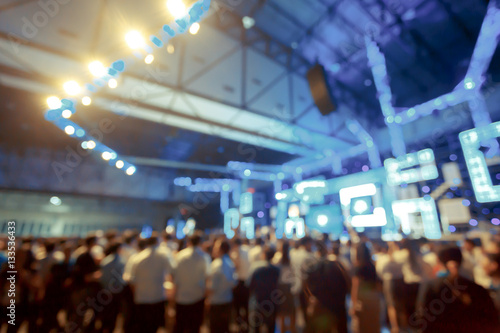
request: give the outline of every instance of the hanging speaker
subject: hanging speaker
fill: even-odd
[[[331,92],[331,88],[328,82],[327,75],[323,66],[318,64],[313,67],[307,72],[307,77],[312,96],[317,107],[322,115],[327,115],[336,110],[336,105],[335,105],[333,96]]]

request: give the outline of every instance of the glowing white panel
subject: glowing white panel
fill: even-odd
[[[387,225],[387,219],[385,209],[381,206],[379,200],[373,200],[374,209],[368,214],[351,215],[351,203],[352,199],[370,196],[376,196],[378,191],[377,187],[372,182],[371,184],[367,184],[344,188],[339,191],[341,203],[344,215],[346,217],[346,221],[354,227],[377,227]]]
[[[324,181],[317,180],[314,180],[310,181],[305,181],[298,183],[294,185],[294,188],[298,194],[303,194],[305,189],[308,188],[325,188],[326,186],[326,182]]]
[[[351,187],[341,189],[339,193],[340,194],[340,198],[342,205],[346,206],[350,205],[352,198],[368,196],[372,196],[376,194],[377,190],[376,186],[373,184],[366,184],[362,185]]]
[[[484,127],[472,129],[461,133],[459,136],[466,162],[469,173],[477,201],[483,203],[500,201],[500,186],[494,186],[492,181],[484,155],[480,150],[481,142],[496,138],[500,136],[500,122],[496,122]]]
[[[411,214],[420,213],[422,220],[424,236],[429,239],[441,239],[441,231],[435,202],[431,197],[430,199],[418,198],[419,199],[402,200],[393,202],[392,207],[396,221],[400,224],[403,232],[408,235],[413,233],[417,236],[421,236],[419,227]]]
[[[241,220],[241,231],[245,232],[246,237],[249,239],[253,239],[255,236],[255,222],[253,217],[243,217]]]
[[[390,185],[396,186],[405,183],[407,184],[421,181],[434,179],[438,177],[439,175],[435,162],[434,154],[432,149],[426,149],[418,152],[407,154],[396,159],[394,158],[385,159],[384,164],[387,174],[387,180]]]
[[[351,217],[351,225],[354,227],[378,227],[386,225],[387,221],[385,209],[382,207],[377,207],[373,209],[373,214],[363,215],[356,215]]]
[[[240,195],[240,206],[239,210],[241,214],[250,214],[253,210],[253,194],[249,192],[246,192]]]
[[[293,217],[295,218],[290,218],[286,220],[285,225],[285,234],[288,239],[292,239],[294,235],[294,231],[297,238],[301,238],[305,236],[305,224],[304,219],[297,217]]]
[[[327,186],[327,182],[323,180],[309,180],[294,184],[295,196],[302,201],[308,204],[322,204],[324,201],[324,195],[326,195],[328,190]]]

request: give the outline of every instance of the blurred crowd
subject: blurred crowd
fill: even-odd
[[[18,239],[15,256],[16,275],[15,288],[15,325],[7,325],[11,295],[7,262],[7,238],[0,239],[2,322],[10,333],[18,331],[22,323],[24,332],[157,332],[160,328],[175,332],[336,332],[442,332],[500,332],[500,240],[492,236],[482,239],[465,239],[460,242],[441,242],[406,239],[396,242],[373,241],[360,234],[352,234],[349,241],[330,240],[327,234],[314,239],[309,236],[293,240],[276,239],[272,231],[250,240],[238,237],[229,240],[223,235],[205,235],[196,231],[180,241],[167,232],[144,238],[137,232],[129,230],[121,233],[115,231],[101,232],[82,238],[38,238],[26,237]]]

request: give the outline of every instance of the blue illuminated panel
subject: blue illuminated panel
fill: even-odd
[[[494,186],[491,177],[489,173],[484,154],[480,150],[481,142],[491,139],[495,139],[500,136],[500,122],[496,122],[484,127],[473,129],[460,133],[459,137],[461,143],[467,166],[477,201],[483,203],[500,201],[500,186]]]
[[[439,175],[435,162],[434,154],[432,149],[426,149],[419,152],[407,154],[396,159],[395,158],[385,159],[384,164],[387,174],[387,180],[389,185],[396,186],[404,183],[408,184],[422,181],[436,179]],[[418,166],[420,168],[414,168]]]
[[[295,191],[295,197],[300,199],[303,202],[309,204],[322,204],[324,201],[324,196],[327,194],[328,190],[327,186],[327,182],[323,180],[307,180],[309,181],[304,181],[297,183],[293,187]]]
[[[321,206],[311,207],[306,217],[306,224],[308,228],[312,229],[317,230],[323,233],[332,233],[338,236],[342,233],[343,229],[342,212],[341,214],[340,206],[336,205],[334,206],[327,205],[325,206]]]
[[[385,209],[382,207],[382,203],[378,195],[378,188],[372,183],[340,189],[339,193],[341,202],[342,210],[347,222],[353,227],[377,227],[386,225],[387,221]],[[373,196],[373,209],[369,209],[369,214],[360,214],[352,215],[352,211],[351,206],[353,199],[358,198]]]
[[[250,214],[253,210],[253,194],[249,192],[246,192],[240,195],[240,206],[239,210],[241,214]]]
[[[418,225],[416,225],[414,220],[410,214],[415,213],[421,213],[423,228],[423,235],[429,239],[441,239],[441,231],[435,201],[431,198],[418,198],[416,199],[402,200],[393,202],[392,207],[396,222],[401,226],[402,230],[406,235],[413,234],[416,236],[422,236],[421,231]]]

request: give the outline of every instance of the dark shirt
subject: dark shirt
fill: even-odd
[[[346,280],[346,274],[340,264],[329,260],[324,259],[316,262],[316,263],[311,269],[306,280],[306,285],[309,292],[321,303],[324,308],[336,313],[341,312],[345,312],[345,303],[346,295],[349,290],[348,283]]]
[[[414,327],[421,330],[425,333],[468,333],[472,332],[491,333],[496,333],[500,332],[500,327],[495,307],[487,291],[482,287],[469,280],[459,276],[457,279],[439,278],[432,281],[423,287],[421,295],[419,315],[410,317],[410,324]]]
[[[272,299],[272,292],[278,290],[278,285],[280,273],[280,269],[273,265],[269,264],[262,267],[257,268],[252,275],[249,287],[250,293],[255,297],[256,301],[260,303],[264,301]]]
[[[98,265],[97,265],[90,252],[85,252],[78,257],[73,268],[73,275],[75,283],[80,284],[85,283],[85,276],[93,273],[100,269]]]
[[[371,262],[364,265],[354,267],[353,272],[354,276],[358,277],[359,279],[364,281],[367,282],[374,282],[374,283],[378,281],[378,279],[375,267]]]

